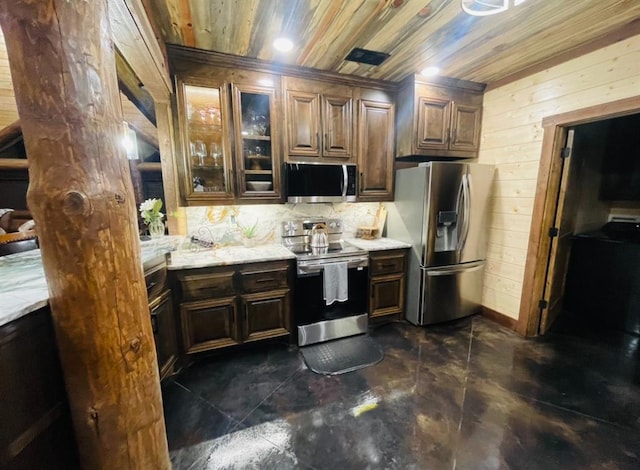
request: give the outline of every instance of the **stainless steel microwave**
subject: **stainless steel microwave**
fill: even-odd
[[[285,163],[285,187],[287,202],[292,203],[348,202],[356,202],[357,173],[355,164],[328,164],[306,163]]]

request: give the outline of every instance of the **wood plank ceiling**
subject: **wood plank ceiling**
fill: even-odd
[[[150,15],[160,28],[165,42],[214,51],[360,76],[396,81],[429,65],[440,65],[442,75],[490,84],[539,63],[621,30],[627,35],[640,34],[640,0],[529,0],[500,14],[483,17],[470,16],[462,11],[459,0],[144,0]],[[343,59],[355,46],[387,53],[392,56],[380,66],[361,65]],[[273,39],[282,34],[296,41],[296,48],[287,54],[277,54],[272,47]]]

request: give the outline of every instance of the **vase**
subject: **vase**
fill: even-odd
[[[154,220],[148,223],[148,228],[151,238],[157,238],[163,236],[165,233],[165,225],[163,221],[158,219],[159,220]]]

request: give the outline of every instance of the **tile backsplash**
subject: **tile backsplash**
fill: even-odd
[[[255,238],[257,244],[280,243],[281,231],[281,222],[285,220],[317,217],[338,218],[342,219],[344,224],[343,238],[354,238],[358,226],[370,226],[373,222],[375,215],[380,203],[326,203],[324,204],[290,204],[192,207],[186,208],[188,234],[227,245],[242,244],[243,240],[242,230],[256,225],[256,233]]]

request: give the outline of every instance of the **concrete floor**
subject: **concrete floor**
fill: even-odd
[[[379,327],[369,333],[384,347],[385,359],[377,365],[339,376],[320,376],[307,369],[296,348],[283,344],[272,344],[201,359],[162,387],[168,436],[174,469],[505,469],[640,469],[640,337],[564,327],[562,322],[546,337],[529,341],[479,316],[444,325],[422,328],[401,321]]]

